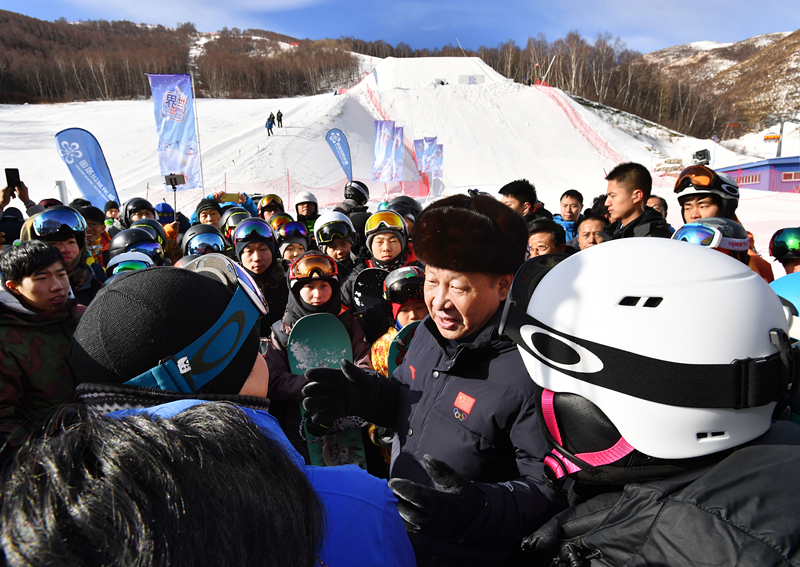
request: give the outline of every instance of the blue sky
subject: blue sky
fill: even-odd
[[[528,37],[543,32],[549,41],[563,37],[572,29],[589,39],[606,32],[625,41],[628,47],[644,53],[695,41],[734,42],[765,33],[800,29],[800,11],[795,0],[709,0],[705,1],[613,0],[440,0],[423,2],[419,0],[196,0],[182,2],[176,0],[3,0],[3,9],[50,21],[63,16],[69,20],[106,19],[158,24],[173,27],[179,22],[191,21],[202,31],[217,31],[223,27],[260,28],[300,38],[320,39],[326,37],[351,36],[367,40],[383,40],[393,45],[403,41],[413,48],[432,48],[459,41],[465,48],[492,47],[511,39],[523,48]]]

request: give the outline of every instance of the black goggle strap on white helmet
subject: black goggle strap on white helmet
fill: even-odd
[[[797,393],[800,382],[796,377],[800,366],[800,350],[793,348],[785,331],[778,329],[770,330],[770,339],[779,352],[763,358],[735,360],[729,364],[687,364],[656,359],[561,333],[527,314],[527,306],[535,288],[552,266],[543,265],[534,258],[525,263],[516,274],[501,318],[500,331],[544,365],[581,381],[655,403],[687,408],[726,408],[737,409],[760,407]]]

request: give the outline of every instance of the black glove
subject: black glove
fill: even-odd
[[[439,489],[427,487],[409,480],[396,478],[389,480],[389,485],[399,501],[397,506],[407,531],[437,538],[454,538],[461,539],[480,513],[486,502],[484,493],[471,482],[442,462],[426,454],[423,460],[428,474]]]
[[[343,360],[340,369],[318,368],[307,370],[305,376],[309,383],[301,389],[304,397],[302,405],[306,412],[306,416],[313,425],[329,424],[338,418],[346,416],[358,416],[372,423],[389,426],[394,425],[394,416],[396,412],[397,401],[396,397],[397,389],[386,380],[382,379],[376,372],[362,370],[347,360]]]

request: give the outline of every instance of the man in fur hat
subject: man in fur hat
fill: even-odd
[[[303,404],[312,423],[325,425],[340,416],[357,415],[376,425],[394,427],[396,432],[392,453],[390,486],[400,500],[398,506],[414,545],[419,565],[504,565],[517,563],[520,541],[529,526],[540,525],[564,506],[541,482],[546,446],[535,413],[535,388],[512,341],[498,334],[498,325],[513,275],[524,261],[528,234],[523,218],[492,197],[458,195],[435,202],[420,215],[414,233],[416,255],[426,264],[424,295],[430,315],[419,325],[404,361],[388,379],[343,361],[341,369],[309,369]]]

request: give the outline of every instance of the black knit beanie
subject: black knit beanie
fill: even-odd
[[[195,211],[198,219],[202,211],[210,209],[215,210],[221,214],[221,208],[219,204],[216,200],[207,198],[203,198],[198,204]]]
[[[172,267],[157,267],[133,272],[100,290],[85,312],[75,332],[70,351],[70,360],[81,383],[121,384],[155,367],[163,360],[180,352],[212,327],[225,310],[232,296],[221,282],[201,273]],[[251,371],[259,351],[259,325],[255,324],[238,352],[222,372],[199,390],[211,394],[238,394]]]
[[[104,206],[104,213],[108,213],[108,211],[112,209],[116,209],[119,210],[120,208],[120,204],[115,201],[111,200],[106,202]]]

